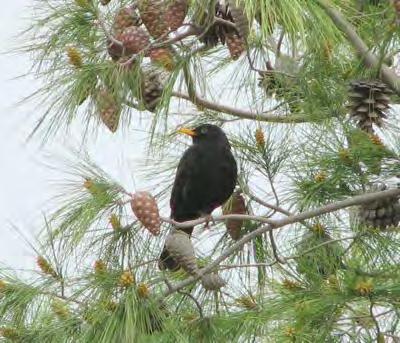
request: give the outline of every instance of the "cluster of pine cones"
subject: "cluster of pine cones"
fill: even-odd
[[[165,85],[165,80],[173,69],[176,63],[173,49],[167,45],[162,45],[170,33],[182,27],[188,11],[188,0],[139,0],[130,6],[119,8],[116,12],[113,19],[110,36],[106,37],[107,51],[112,60],[127,68],[137,67],[135,56],[141,53],[150,60],[151,64],[144,68],[139,67],[141,79],[139,94],[136,95],[143,107],[147,110],[154,112],[160,102]],[[194,15],[195,24],[200,26],[204,31],[199,36],[199,40],[207,46],[215,46],[220,42],[227,45],[232,59],[237,59],[246,51],[246,40],[249,33],[249,24],[243,8],[233,0],[216,1],[214,11],[208,11],[203,9],[199,16]],[[121,112],[121,102],[116,93],[104,84],[97,92],[96,101],[98,113],[101,120],[111,132],[115,132],[119,124]],[[82,61],[77,59],[75,51],[69,51],[70,60],[76,66],[82,67]],[[104,6],[109,4],[110,0],[101,1]],[[228,23],[218,22],[219,19],[232,23],[231,27]],[[199,22],[195,22],[199,18]]]
[[[150,48],[150,44],[155,41],[160,43],[167,38],[169,32],[175,31],[182,25],[187,13],[188,5],[187,0],[164,1],[160,0],[142,0],[131,6],[120,8],[115,14],[112,26],[111,37],[107,39],[107,51],[113,61],[118,62],[128,68],[133,64],[135,55],[141,53],[150,58],[152,65],[141,69],[141,85],[138,97],[143,106],[147,110],[154,112],[159,104],[162,96],[167,71],[171,71],[175,63],[172,49],[163,46]],[[102,90],[98,101],[100,118],[107,127],[114,133],[117,129],[121,110],[115,97],[110,91]]]

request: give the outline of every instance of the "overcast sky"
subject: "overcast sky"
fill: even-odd
[[[65,156],[65,146],[78,147],[82,134],[78,122],[72,129],[73,134],[57,137],[44,147],[39,147],[40,140],[36,139],[27,143],[26,138],[40,114],[41,109],[33,109],[30,104],[16,105],[22,98],[39,87],[39,83],[33,80],[33,76],[17,80],[12,79],[28,71],[31,64],[28,56],[0,54],[0,111],[1,115],[0,134],[1,139],[0,150],[1,161],[0,176],[0,219],[1,223],[0,262],[18,268],[32,267],[36,257],[29,245],[25,243],[21,236],[12,228],[12,224],[17,226],[28,238],[32,238],[38,231],[42,222],[42,213],[46,208],[49,198],[55,193],[50,181],[62,178],[60,172],[49,169],[43,163],[54,163],[54,156]],[[133,185],[134,171],[131,167],[140,154],[141,149],[138,143],[142,143],[143,136],[137,131],[133,131],[112,135],[105,129],[100,131],[97,139],[89,141],[87,146],[91,155],[107,172],[129,185]],[[29,23],[29,11],[28,6],[33,4],[33,0],[15,0],[7,3],[0,12],[0,52],[6,52],[16,47],[15,38]],[[135,126],[139,131],[141,126]]]

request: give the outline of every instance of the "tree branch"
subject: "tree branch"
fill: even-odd
[[[266,226],[262,226],[255,230],[244,236],[230,247],[225,250],[222,254],[206,267],[200,270],[197,276],[190,277],[169,289],[164,294],[164,298],[198,280],[204,275],[210,272],[223,261],[240,249],[243,245],[252,240],[256,237],[266,232],[291,224],[332,212],[352,206],[368,203],[372,201],[400,195],[400,189],[393,189],[384,191],[369,193],[360,195],[341,201],[333,203],[295,215],[279,220],[271,221],[271,223]]]
[[[194,105],[198,105],[214,111],[221,112],[235,116],[243,119],[247,119],[259,121],[278,123],[304,123],[308,121],[304,116],[282,116],[270,115],[266,114],[273,111],[264,112],[260,113],[247,110],[243,110],[225,105],[212,102],[208,100],[203,99],[196,95],[193,101]],[[191,97],[185,94],[177,92],[172,92],[172,96],[190,101],[192,101]]]
[[[177,228],[186,228],[194,226],[212,221],[213,222],[217,222],[224,221],[228,219],[245,220],[251,220],[256,221],[261,223],[272,224],[275,222],[267,217],[260,216],[240,214],[226,214],[228,215],[214,216],[209,216],[203,217],[193,220],[182,222],[178,222],[172,219],[164,217],[160,217],[162,221],[170,224]]]
[[[366,44],[357,33],[353,25],[347,21],[345,17],[333,7],[329,1],[325,0],[318,0],[319,5],[322,7],[337,27],[346,34],[348,40],[352,45],[358,54],[363,60],[365,65],[370,68],[380,68],[382,80],[386,83],[395,91],[397,95],[400,95],[400,77],[393,72],[387,65],[383,64],[381,65],[380,59],[374,54],[370,50]]]

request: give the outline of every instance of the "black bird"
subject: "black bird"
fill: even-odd
[[[231,151],[231,147],[225,133],[217,126],[209,124],[205,124],[192,129],[180,129],[179,132],[192,136],[193,143],[184,153],[178,165],[174,183],[170,200],[171,218],[179,222],[191,220],[204,216],[210,215],[214,209],[220,206],[226,202],[233,192],[237,181],[237,167],[236,162]],[[160,257],[159,268],[164,269],[176,270],[180,267],[176,261],[175,262],[164,247],[163,251]],[[181,229],[189,234],[193,232],[193,227]]]

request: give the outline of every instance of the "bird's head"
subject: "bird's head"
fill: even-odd
[[[177,131],[180,133],[186,134],[192,137],[193,143],[196,144],[205,142],[209,143],[216,144],[220,143],[229,144],[228,140],[225,134],[221,128],[215,125],[209,124],[204,124],[192,129],[182,128]]]

